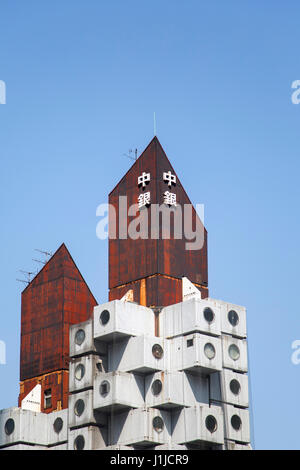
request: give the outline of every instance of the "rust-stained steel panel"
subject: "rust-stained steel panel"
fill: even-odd
[[[179,279],[185,276],[191,281],[207,289],[208,281],[207,256],[207,233],[196,213],[192,207],[192,222],[194,231],[197,219],[203,230],[204,241],[202,248],[197,250],[186,250],[185,245],[188,240],[183,235],[182,239],[162,239],[161,232],[158,240],[152,239],[150,230],[151,224],[150,208],[147,208],[149,224],[148,239],[120,239],[121,233],[117,222],[116,239],[109,239],[109,288],[114,290],[119,286],[144,278],[148,278],[155,274],[159,274]],[[164,191],[169,191],[176,194],[178,204],[183,206],[191,203],[176,174],[156,137],[155,137],[138,159],[109,195],[109,203],[115,207],[117,215],[121,214],[119,204],[119,196],[127,196],[128,207],[137,202],[138,195],[144,192],[151,192],[151,203],[162,204]],[[151,174],[151,180],[143,190],[137,183],[138,177],[144,172]],[[163,181],[163,172],[170,172],[177,177],[176,186],[169,187],[167,183]],[[121,225],[129,224],[133,217],[121,217]],[[158,295],[157,303],[160,296],[154,290],[151,295],[148,289],[148,295],[154,298]],[[164,298],[170,297],[178,299],[178,295],[165,293]],[[111,210],[110,215],[110,225],[113,217]],[[115,295],[111,293],[110,298]]]
[[[67,408],[68,406],[69,371],[64,370],[60,370],[62,371],[54,372],[30,379],[24,381],[20,383],[20,388],[19,401],[18,406],[20,407],[22,401],[30,392],[37,384],[41,384],[41,412],[48,413],[58,410]],[[44,394],[46,390],[51,389],[51,407],[45,408]]]
[[[135,281],[131,283],[111,289],[109,293],[109,300],[121,299],[131,288],[133,291],[133,301],[142,304],[141,294],[143,291],[143,281],[145,281],[146,289],[145,293],[146,301],[146,306],[151,307],[161,307],[174,304],[182,301],[182,280],[161,275],[154,275],[144,279]],[[208,288],[198,285],[197,286],[201,292],[202,299],[208,297]]]
[[[74,262],[64,243],[22,293],[21,324],[20,378],[21,381],[55,371],[68,368],[69,344],[69,325],[85,321],[91,317],[94,307],[97,303]]]

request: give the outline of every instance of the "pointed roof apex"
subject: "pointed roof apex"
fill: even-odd
[[[77,266],[67,247],[65,243],[63,242],[42,268],[35,276],[22,292],[22,294],[26,292],[27,289],[37,283],[39,278],[43,278],[44,274],[47,276],[46,272],[52,269],[56,271],[56,276],[67,275],[64,269],[68,264],[72,266],[73,275],[76,272],[78,277],[87,285],[85,280]],[[98,303],[88,286],[87,287],[94,299],[96,303]]]
[[[126,177],[133,169],[133,168],[137,166],[143,158],[148,152],[151,152],[151,148],[154,147],[155,157],[156,159],[158,154],[157,150],[163,153],[163,155],[172,169],[174,172],[174,170],[162,146],[157,136],[155,135],[151,140],[144,150],[142,152],[137,159],[123,176],[109,193],[109,196],[113,193],[118,186]]]

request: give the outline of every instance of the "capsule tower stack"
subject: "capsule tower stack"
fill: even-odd
[[[57,288],[57,297],[53,295],[45,308],[44,298],[51,295],[42,288],[25,297],[22,330],[22,342],[25,355],[22,364],[20,407],[0,412],[0,448],[57,448],[73,450],[137,449],[250,450],[246,313],[244,307],[209,297],[207,266],[207,232],[184,190],[159,141],[156,136],[109,195],[109,301],[98,306],[73,261],[71,265],[78,278],[74,286],[64,270],[62,295]],[[42,324],[45,331],[52,327],[62,342],[53,349],[49,339],[46,346],[35,339],[36,325]],[[55,405],[47,409],[48,378],[55,374]],[[25,423],[33,423],[31,427],[45,430],[43,439],[40,432],[26,435]],[[55,323],[51,313],[59,301],[62,307]],[[68,386],[58,387],[58,376],[62,381],[65,373],[68,378]],[[41,400],[40,406],[27,403]],[[29,314],[34,305],[37,313]]]

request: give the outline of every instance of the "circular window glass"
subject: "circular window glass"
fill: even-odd
[[[233,428],[237,431],[240,430],[242,423],[240,417],[237,415],[233,415],[231,418],[231,424]]]
[[[78,435],[80,436],[77,436],[74,442],[74,449],[77,450],[83,450],[85,445],[85,440],[83,436],[82,435]]]
[[[239,348],[235,344],[231,344],[229,347],[229,355],[231,359],[235,361],[239,359],[240,355],[240,351]]]
[[[213,310],[209,307],[206,307],[203,312],[204,317],[205,319],[208,323],[212,323],[214,319],[214,314]]]
[[[204,352],[206,356],[208,359],[212,359],[214,358],[216,353],[215,354],[215,349],[213,345],[211,343],[207,343],[204,347]]]
[[[110,383],[107,381],[105,380],[101,382],[100,386],[99,391],[101,395],[101,396],[105,397],[109,394],[110,390]]]
[[[85,368],[83,364],[79,364],[75,369],[75,377],[78,381],[82,380],[83,376],[84,378],[85,372]]]
[[[14,431],[15,427],[15,423],[13,419],[11,418],[10,418],[6,421],[5,426],[5,433],[8,435],[12,434]]]
[[[233,394],[238,395],[240,392],[241,387],[239,382],[237,381],[239,380],[233,379],[230,382],[230,389]]]
[[[103,310],[100,315],[100,322],[103,326],[107,324],[109,322],[110,318],[110,314],[108,310]]]
[[[231,325],[235,327],[238,323],[239,321],[239,317],[236,311],[232,310],[231,309],[228,313],[228,321],[229,321]]]
[[[152,353],[155,358],[160,359],[163,357],[163,348],[158,344],[154,344],[156,345],[153,345],[152,349]]]
[[[152,394],[156,396],[160,394],[162,390],[162,383],[159,379],[155,380],[152,384],[151,391],[152,389]]]
[[[153,427],[155,431],[159,433],[163,431],[164,427],[164,423],[162,418],[158,416],[156,416],[153,420]]]
[[[63,422],[62,418],[58,417],[54,422],[53,426],[54,430],[57,434],[60,433],[63,427]]]
[[[77,400],[74,407],[74,411],[77,416],[81,416],[84,411],[85,407],[84,401],[82,399],[78,399],[80,400]]]
[[[85,333],[83,329],[80,329],[76,332],[75,337],[75,343],[80,346],[84,341],[85,339]]]
[[[206,427],[209,431],[210,433],[214,433],[217,429],[217,423],[216,418],[212,415],[208,415],[206,418],[205,423]]]

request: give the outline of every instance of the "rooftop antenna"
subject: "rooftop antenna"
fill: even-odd
[[[35,249],[35,251],[37,251],[41,253],[46,257],[44,258],[46,259],[42,260],[33,259],[33,261],[35,261],[44,265],[47,263],[52,255],[52,253],[50,252],[44,251],[39,249]]]
[[[153,120],[154,130],[154,138],[156,135],[156,113],[154,112]]]
[[[137,160],[137,154],[138,150],[136,147],[135,151],[135,155],[134,157],[132,156],[133,150],[131,149],[129,149],[128,154],[126,154],[124,153],[123,155],[132,160],[135,161]]]
[[[19,282],[26,283],[27,285],[31,282],[33,277],[38,273],[36,272],[30,272],[22,270],[19,270],[19,272],[24,273],[22,274],[26,275],[27,279],[25,280],[19,279],[15,279]]]

